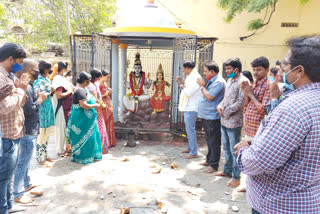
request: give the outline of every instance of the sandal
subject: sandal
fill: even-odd
[[[197,158],[199,156],[195,155],[187,154],[189,155],[184,156],[184,158],[188,159]]]
[[[23,204],[28,204],[33,202],[35,200],[25,195],[22,195],[21,197],[14,200],[15,202]]]

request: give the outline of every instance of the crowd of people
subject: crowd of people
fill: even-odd
[[[212,61],[205,62],[202,77],[195,68],[195,62],[185,61],[183,65],[184,78],[177,76],[176,81],[180,89],[179,110],[183,115],[188,141],[188,148],[182,151],[187,159],[198,158],[196,120],[202,118],[208,149],[206,160],[200,164],[206,167],[203,172],[231,178],[227,185],[234,188],[239,187],[241,174],[247,176],[246,187],[237,191],[247,191],[247,198],[253,214],[266,213],[304,213],[317,214],[320,209],[320,187],[319,182],[320,146],[320,36],[293,38],[288,42],[289,52],[283,61],[270,69],[269,60],[265,57],[258,57],[251,62],[253,77],[249,71],[242,71],[242,63],[238,57],[231,58],[224,63],[228,81],[219,74],[220,70],[216,62]],[[13,197],[16,202],[29,203],[34,200],[23,194],[38,186],[31,182],[28,171],[34,148],[36,145],[36,158],[39,164],[50,165],[53,160],[47,154],[49,136],[55,136],[57,154],[62,157],[70,155],[72,161],[82,164],[88,164],[101,159],[103,154],[108,153],[109,148],[116,145],[111,97],[112,89],[108,87],[110,72],[96,69],[78,74],[76,88],[71,83],[67,63],[61,61],[54,66],[47,60],[36,61],[26,58],[26,52],[21,46],[11,43],[5,43],[0,48],[0,213],[6,214],[12,209],[11,182],[13,177]],[[221,143],[225,158],[223,170],[218,172],[221,153]]]
[[[186,61],[183,65],[185,80],[177,76],[177,83],[181,89],[179,110],[183,112],[188,141],[188,148],[182,151],[187,159],[197,158],[196,119],[202,118],[208,149],[206,160],[200,165],[207,166],[204,172],[209,173],[217,172],[215,176],[231,177],[227,185],[234,188],[239,187],[241,173],[247,175],[247,184],[245,188],[239,188],[238,191],[247,191],[247,198],[253,214],[266,213],[315,213],[319,213],[320,203],[319,167],[320,161],[320,70],[320,36],[293,38],[288,42],[289,48],[288,54],[281,63],[277,62],[275,67],[270,69],[270,74],[268,78],[270,63],[266,57],[255,58],[251,63],[254,81],[250,72],[242,70],[242,64],[239,58],[231,58],[224,63],[228,79],[226,83],[220,74],[218,65],[213,61],[205,62],[204,67],[204,75],[207,81],[200,77],[192,61]],[[224,171],[218,172],[220,157],[221,139],[225,158]]]
[[[108,149],[116,145],[114,123],[112,114],[113,110],[111,99],[112,90],[108,85],[111,74],[107,71],[101,71],[93,68],[90,73],[82,72],[78,75],[76,88],[72,85],[67,62],[59,62],[54,66],[47,60],[36,61],[28,58],[24,49],[19,45],[12,43],[5,43],[0,48],[0,122],[1,126],[0,137],[0,213],[5,214],[13,211],[11,194],[15,202],[25,204],[31,203],[34,199],[26,196],[26,192],[36,195],[41,195],[44,191],[34,191],[39,185],[32,183],[29,174],[29,167],[33,154],[34,146],[36,151],[36,159],[39,164],[50,167],[55,160],[48,157],[48,142],[50,135],[55,137],[57,155],[61,157],[70,156],[72,161],[82,164],[88,164],[101,159],[103,154],[108,153]],[[13,193],[10,187],[13,176]]]

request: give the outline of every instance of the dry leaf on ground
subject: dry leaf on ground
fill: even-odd
[[[156,170],[151,173],[153,174],[159,174],[161,172],[162,168],[157,168],[159,169],[154,169]]]
[[[121,161],[125,162],[130,161],[130,159],[126,157]]]
[[[120,210],[120,214],[130,214],[130,208],[123,208],[123,206],[121,206]]]
[[[172,162],[170,166],[172,169],[177,169],[178,167],[178,166],[176,162]]]
[[[161,209],[164,207],[164,203],[158,199],[155,199],[156,204],[160,210]]]

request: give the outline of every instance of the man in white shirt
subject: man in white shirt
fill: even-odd
[[[185,77],[184,82],[180,76],[176,78],[178,86],[182,89],[180,96],[179,105],[179,111],[183,112],[185,125],[188,139],[188,149],[181,152],[184,153],[189,153],[188,155],[184,156],[186,159],[197,158],[197,146],[196,127],[195,127],[198,114],[198,107],[199,99],[201,95],[201,91],[199,86],[196,82],[198,78],[202,78],[198,72],[195,68],[195,63],[191,61],[185,61],[183,64],[183,70]]]

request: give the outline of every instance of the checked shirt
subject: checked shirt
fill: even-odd
[[[249,136],[254,137],[258,129],[261,122],[266,114],[266,107],[270,100],[270,85],[269,81],[267,77],[266,77],[261,80],[255,82],[253,90],[253,93],[256,99],[261,103],[258,107],[251,101],[250,101],[248,105],[245,109],[245,117],[244,130],[245,134]]]
[[[251,146],[242,148],[237,160],[240,169],[243,173],[248,175],[247,190],[247,198],[249,205],[260,213],[277,214],[296,214],[300,213],[317,214],[320,212],[320,83],[311,83],[289,93],[277,107],[271,113],[266,121],[261,124]]]
[[[6,138],[14,140],[18,139],[24,136],[25,129],[24,124],[25,119],[23,110],[22,106],[25,104],[25,100],[26,94],[22,89],[14,87],[12,94],[0,102],[0,122],[1,126],[2,138]],[[0,88],[8,84],[14,85],[14,83],[9,73],[0,65]],[[19,80],[14,80],[17,81]]]

